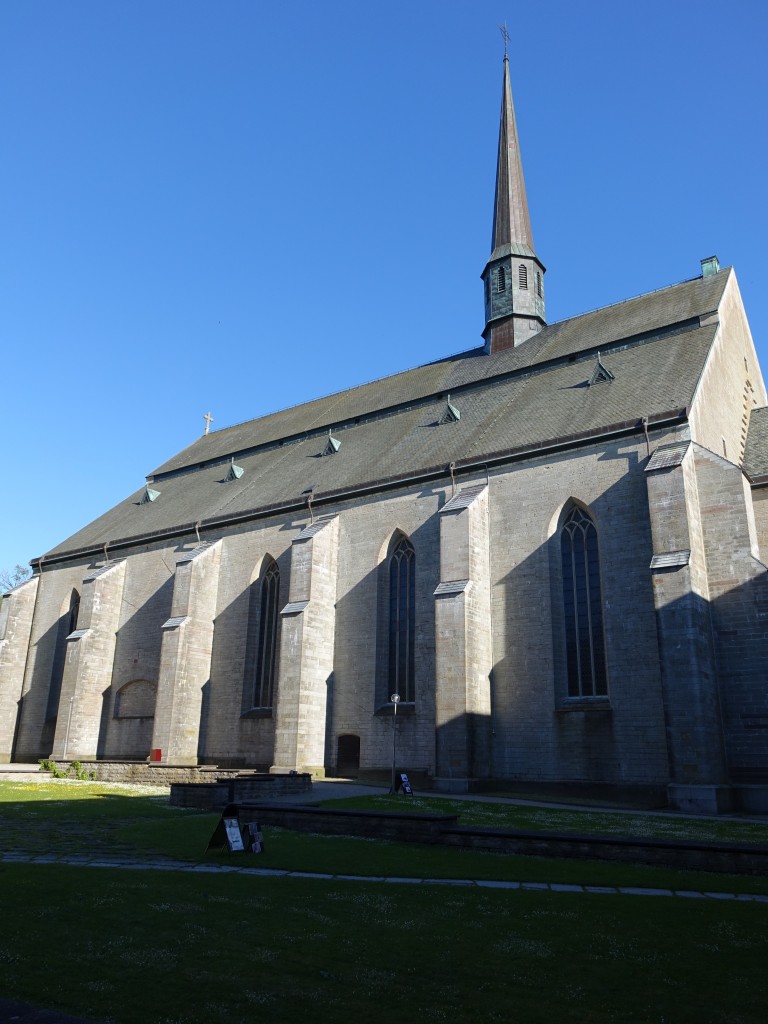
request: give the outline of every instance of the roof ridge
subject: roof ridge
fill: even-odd
[[[363,381],[357,384],[311,398],[304,401],[281,407],[209,432],[208,437],[220,436],[228,431],[296,408],[302,405],[307,405],[341,396],[418,370],[467,357],[474,352],[483,353],[485,346],[476,346],[470,349],[461,350],[438,359],[414,365],[393,373]],[[606,310],[703,279],[701,274],[691,278],[683,279],[668,285],[596,307],[546,324],[545,330],[562,325],[576,319]],[[729,266],[721,268],[720,273],[730,272],[733,268]]]
[[[573,320],[622,305],[640,299],[698,281],[705,280],[700,273],[694,277],[683,279],[674,283],[634,295],[627,298],[590,309],[558,321],[548,322],[546,328],[558,326]],[[721,267],[720,273],[732,272],[733,266]]]

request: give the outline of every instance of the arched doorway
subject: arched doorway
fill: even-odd
[[[348,734],[338,736],[337,745],[337,773],[341,776],[357,776],[360,768],[360,740],[359,736]]]

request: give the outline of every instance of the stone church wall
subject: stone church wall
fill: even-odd
[[[753,488],[751,492],[756,535],[760,559],[764,564],[768,564],[768,487]]]
[[[768,571],[757,558],[757,547],[752,516],[751,493],[738,467],[703,449],[696,449],[696,471],[702,514],[708,573],[710,610],[715,648],[724,736],[729,772],[733,782],[747,785],[768,782],[768,763],[765,752],[768,729],[768,630]]]
[[[491,499],[495,670],[493,688],[494,776],[546,781],[563,780],[653,785],[667,781],[666,750],[653,601],[649,570],[652,548],[642,467],[646,445],[629,440],[613,442],[601,450],[578,451],[518,466],[492,480]],[[598,533],[608,676],[608,700],[567,700],[557,526],[561,511],[571,497],[586,506],[594,517]]]
[[[720,325],[695,395],[690,414],[691,438],[711,451],[723,456],[741,466],[744,453],[750,411],[754,407],[766,406],[768,399],[734,271],[732,272],[717,313]]]
[[[398,715],[398,741],[402,762],[414,770],[434,771],[434,692],[435,680],[434,591],[439,581],[439,534],[438,509],[445,500],[446,488],[427,484],[416,491],[404,491],[361,501],[340,510],[340,550],[337,604],[337,640],[334,673],[334,695],[331,730],[332,763],[335,759],[336,736],[349,734],[361,736],[361,768],[387,767],[392,759],[392,726],[389,679],[386,666],[388,655],[388,601],[389,573],[386,559],[388,548],[397,530],[414,545],[416,570],[415,714],[403,707]]]
[[[219,532],[210,538],[222,540],[218,598],[213,638],[210,691],[206,698],[206,734],[203,738],[204,758],[211,763],[236,763],[268,767],[273,761],[274,719],[271,715],[249,716],[248,711],[252,704],[253,664],[247,665],[248,625],[251,587],[258,588],[261,569],[267,556],[276,560],[280,573],[279,609],[288,603],[290,572],[291,539],[305,524],[305,518],[293,515],[247,525],[223,534]]]
[[[537,783],[564,781],[659,787],[669,781],[669,768],[650,561],[653,553],[645,473],[646,442],[628,439],[531,460],[460,480],[458,490],[473,486],[486,494],[491,540],[488,549],[494,662],[488,728],[492,777]],[[406,536],[416,551],[416,702],[398,715],[399,765],[435,775],[436,643],[434,593],[441,580],[441,509],[451,497],[451,486],[429,484],[322,508],[339,516],[335,593],[314,596],[335,607],[335,642],[326,705],[324,766],[334,768],[339,736],[359,737],[361,771],[389,768],[393,738],[388,672],[388,554],[395,539]],[[310,522],[306,513],[280,516],[204,537],[217,551],[209,679],[203,681],[196,754],[202,763],[269,766],[274,758],[275,713],[249,714],[248,635],[250,592],[268,555],[280,569],[280,607],[287,605],[295,538]],[[186,540],[118,554],[125,564],[112,671],[103,673],[96,756],[106,759],[146,759],[156,723],[150,705],[161,674],[162,627],[170,617],[177,566],[196,544]],[[608,681],[608,698],[567,698],[558,530],[573,501],[589,511],[598,533]],[[745,494],[730,478],[739,468],[703,450],[697,458],[713,591],[723,638],[766,582],[754,557]],[[72,590],[81,592],[93,561],[44,568],[33,616],[16,759],[31,760],[51,753],[55,723],[51,718],[51,681],[57,674]],[[755,732],[744,726],[743,713],[760,714],[751,686],[765,655],[755,630],[735,643],[723,639],[718,650],[721,672],[731,678],[732,707],[740,709],[728,720],[730,761],[747,768],[759,755]],[[739,560],[738,580],[754,577],[758,581],[735,602],[726,572],[728,557]],[[652,438],[652,447],[682,436],[673,432]],[[743,518],[741,534],[731,529],[736,514]],[[741,496],[741,511],[723,507]],[[481,577],[476,555],[470,575]]]
[[[147,758],[149,751],[153,719],[115,717],[116,703],[122,689],[135,681],[147,681],[157,686],[162,636],[160,626],[171,614],[175,552],[167,546],[155,545],[127,554],[126,579],[115,649],[111,685],[105,695],[105,704],[98,756],[114,759]]]

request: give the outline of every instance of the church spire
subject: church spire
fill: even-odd
[[[492,254],[500,247],[512,244],[533,254],[533,242],[514,111],[509,72],[509,59],[505,52],[497,166],[493,221]]]
[[[487,350],[491,353],[515,346],[528,339],[544,325],[543,275],[545,270],[535,253],[521,160],[506,48],[507,35],[503,33],[505,37],[503,83],[493,220],[491,255],[482,275],[485,289],[485,311],[486,325],[483,333]]]

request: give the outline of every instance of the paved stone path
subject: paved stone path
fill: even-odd
[[[91,1024],[81,1018],[72,1016],[63,1012],[36,1007],[20,1001],[0,999],[0,1021],[4,1024]]]
[[[213,874],[237,874],[259,877],[278,877],[409,885],[432,885],[504,890],[519,890],[608,895],[626,895],[745,901],[768,903],[768,895],[707,891],[681,890],[619,886],[596,886],[573,884],[483,880],[371,876],[363,875],[304,872],[243,866],[234,864],[192,863],[167,859],[141,860],[134,858],[78,855],[30,855],[19,853],[0,853],[0,864],[15,864],[19,863],[133,870],[150,870]]]

